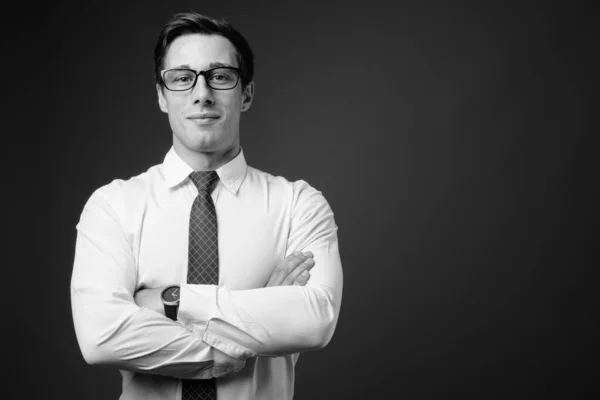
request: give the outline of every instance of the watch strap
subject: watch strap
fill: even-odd
[[[178,309],[178,305],[170,305],[164,304],[164,311],[166,316],[174,321],[178,320],[177,319]]]

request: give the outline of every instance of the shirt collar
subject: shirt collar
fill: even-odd
[[[247,170],[247,166],[242,148],[236,157],[216,170],[220,181],[224,186],[234,194],[236,194],[246,175]],[[172,146],[166,155],[163,164],[163,169],[166,182],[170,189],[182,183],[194,170],[183,160],[179,156]]]

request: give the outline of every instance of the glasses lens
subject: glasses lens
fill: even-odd
[[[183,69],[173,69],[165,72],[163,77],[166,87],[171,90],[187,90],[193,86],[196,78],[196,74],[192,71]]]
[[[239,75],[235,69],[223,67],[224,68],[216,68],[206,72],[206,79],[210,87],[215,89],[224,90],[234,88],[237,84]]]

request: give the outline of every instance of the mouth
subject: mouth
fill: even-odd
[[[200,112],[196,113],[193,113],[186,116],[187,119],[197,126],[202,126],[206,127],[214,124],[219,121],[221,117],[218,113],[214,112]]]
[[[216,120],[220,118],[220,116],[218,113],[210,112],[207,112],[203,113],[194,113],[187,116],[186,118],[193,121],[202,122],[207,122]]]

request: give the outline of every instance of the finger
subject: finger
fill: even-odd
[[[303,253],[298,250],[293,252],[284,259],[274,270],[265,286],[267,287],[272,286],[278,286],[284,284],[284,281],[288,275],[294,271],[297,267],[309,257],[311,258],[315,255],[309,251]],[[290,284],[294,281],[292,280],[285,284]]]
[[[293,285],[300,286],[305,286],[310,278],[310,272],[306,270],[304,270],[296,279],[293,284]]]
[[[312,269],[315,263],[313,259],[311,258],[307,258],[304,262],[300,264],[289,274],[284,279],[282,283],[282,285],[291,285],[296,279],[303,271]]]
[[[293,284],[296,279],[303,271],[306,271],[311,270],[315,263],[313,259],[311,258],[307,258],[304,262],[300,264],[283,280],[282,285],[289,285]]]
[[[299,254],[292,253],[292,254],[285,258],[281,264],[280,270],[283,275],[282,279],[288,275],[308,258],[298,251]]]
[[[266,286],[277,286],[281,285],[286,277],[299,265],[307,259],[300,251],[296,251],[285,258],[273,271]]]

